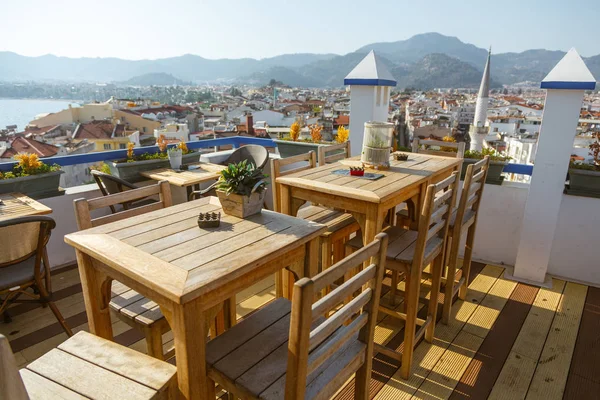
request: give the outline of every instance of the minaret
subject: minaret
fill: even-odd
[[[490,128],[485,126],[487,118],[487,113],[489,97],[490,69],[491,47],[490,48],[484,71],[476,103],[475,114],[473,123],[470,127],[469,134],[471,141],[470,146],[470,150],[482,151],[484,139]]]

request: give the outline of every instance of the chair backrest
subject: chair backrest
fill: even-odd
[[[41,260],[44,248],[50,239],[51,231],[56,227],[56,223],[51,217],[45,216],[27,216],[10,219],[0,222],[0,267],[9,266],[28,259],[34,255]],[[40,263],[36,261],[35,268],[40,268]]]
[[[485,181],[488,173],[490,162],[489,156],[485,156],[483,159],[474,164],[468,164],[464,179],[463,187],[457,210],[456,221],[463,221],[466,213],[470,210],[474,211],[475,215],[474,223],[477,221],[478,211],[485,185]],[[462,228],[462,223],[455,223],[454,228],[453,237],[460,237],[460,233]]]
[[[135,189],[138,187],[133,184],[117,177],[96,170],[92,170],[91,173],[102,194],[105,196],[120,193],[127,190]],[[116,213],[116,208],[114,206],[110,206],[112,213]],[[123,203],[125,204],[121,204],[124,209],[128,209],[128,203]]]
[[[267,163],[269,159],[269,153],[265,147],[257,145],[245,145],[235,150],[228,158],[223,165],[227,165],[233,163],[238,163],[244,160],[246,160],[254,165],[258,169],[263,169]]]
[[[318,148],[318,160],[319,166],[321,166],[341,160],[347,158],[351,157],[351,145],[349,140],[346,142],[334,145],[326,146],[322,146]]]
[[[169,182],[165,181],[161,181],[155,184],[135,189],[128,190],[124,192],[88,200],[83,198],[74,201],[76,220],[80,230],[86,229],[131,217],[164,208],[172,205],[172,201]],[[113,214],[92,219],[90,212],[94,210],[108,207],[145,198],[154,195],[159,195],[159,201],[154,203],[118,212]]]
[[[444,156],[451,157],[464,158],[465,148],[465,143],[447,142],[434,140],[414,138],[412,144],[412,152],[415,153],[427,154]],[[441,149],[442,147],[456,149],[456,151],[445,151]],[[439,150],[431,149],[431,146],[440,148]]]
[[[286,158],[278,159],[271,159],[271,188],[273,196],[273,205],[274,211],[279,212],[281,211],[281,203],[279,186],[276,182],[276,178],[316,167],[316,155],[314,151],[310,151],[310,152]],[[288,165],[305,162],[308,164],[302,166],[284,171],[282,171],[282,168]]]
[[[286,399],[304,399],[307,380],[319,368],[328,368],[327,363],[333,361],[342,352],[356,352],[346,361],[350,364],[338,366],[340,374],[345,373],[349,375],[363,367],[361,374],[357,374],[357,384],[368,386],[372,360],[374,333],[385,265],[388,239],[387,234],[379,233],[374,241],[312,278],[303,278],[294,284],[288,350],[288,360],[286,380]],[[359,266],[365,261],[369,261],[370,265],[323,297],[313,303],[315,296],[325,288],[344,276],[352,268]],[[328,383],[319,393],[321,398],[330,398],[345,381],[332,376]],[[357,365],[351,365],[352,361],[364,354],[364,361]],[[332,312],[328,318],[319,324],[319,318]],[[348,298],[353,298],[339,309],[339,305],[343,304]]]
[[[26,389],[19,373],[17,365],[8,340],[4,335],[0,334],[0,399],[28,400],[29,398]]]
[[[440,238],[445,242],[447,235],[450,219],[454,208],[456,196],[458,191],[459,177],[458,172],[453,172],[451,176],[436,184],[429,185],[426,192],[424,201],[419,219],[418,233],[413,261],[413,268],[420,268],[423,261],[425,250],[436,238]],[[446,247],[442,245],[442,251]]]

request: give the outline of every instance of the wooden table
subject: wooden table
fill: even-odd
[[[227,167],[221,165],[208,163],[196,163],[189,166],[197,166],[201,168],[185,171],[178,171],[168,168],[163,168],[149,171],[139,172],[143,176],[158,181],[165,180],[174,186],[185,187],[189,196],[195,185],[197,190],[200,183],[207,182],[218,179],[222,170]]]
[[[116,279],[157,303],[170,324],[174,334],[178,381],[184,398],[208,398],[210,387],[206,374],[205,355],[207,324],[224,302],[245,288],[287,266],[299,277],[316,275],[318,266],[318,237],[327,228],[323,225],[264,210],[260,214],[242,219],[222,214],[220,228],[199,229],[197,225],[198,212],[221,211],[218,198],[208,197],[64,236],[65,241],[76,249],[90,331],[101,337],[113,339],[109,309],[111,278]],[[228,313],[232,325],[235,320],[235,306],[230,303]]]
[[[367,172],[381,173],[385,176],[374,181],[352,176],[344,176],[333,174],[333,170],[346,169],[352,165],[360,165],[360,159],[357,157],[278,178],[282,201],[282,212],[289,215],[296,215],[299,208],[307,201],[334,208],[345,210],[353,215],[361,226],[364,242],[369,244],[382,229],[384,219],[388,210],[416,196],[419,207],[422,202],[428,185],[440,181],[461,168],[462,159],[422,154],[410,153],[407,161],[390,160],[390,169],[381,171],[369,170]]]
[[[20,193],[9,193],[5,194],[0,194],[0,200],[2,201],[0,204],[0,221],[8,219],[32,215],[42,215],[51,213],[52,209]]]

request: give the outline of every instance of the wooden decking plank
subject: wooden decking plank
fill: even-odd
[[[539,290],[527,317],[495,383],[489,398],[499,400],[524,399],[531,381],[557,308],[565,286],[565,282],[554,278],[552,289],[543,288]]]
[[[499,277],[481,303],[473,313],[461,331],[439,360],[415,394],[414,398],[429,398],[446,399],[450,397],[459,380],[477,352],[516,286],[516,282],[512,282]]]
[[[565,390],[564,398],[576,398],[580,399],[591,398],[590,396],[600,396],[600,288],[589,287],[580,326]]]
[[[503,269],[493,266],[486,266],[480,273],[471,275],[472,281],[469,287],[466,301],[457,301],[451,311],[452,313],[448,325],[439,324],[436,328],[434,343],[430,344],[423,341],[415,350],[413,371],[408,380],[402,379],[398,370],[381,391],[377,394],[376,399],[410,399],[425,380],[427,376],[435,366],[446,350],[455,339],[467,321],[503,272]]]
[[[502,310],[478,351],[459,381],[450,399],[462,399],[487,398],[491,391],[499,375],[524,322],[525,321],[538,292],[538,288],[523,284],[517,284],[508,301]]]
[[[541,399],[545,400],[562,398],[566,384],[569,369],[583,311],[587,290],[587,286],[569,282],[566,286],[547,339],[531,383],[526,399],[531,400]]]

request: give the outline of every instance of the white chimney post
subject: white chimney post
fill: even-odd
[[[373,50],[344,78],[344,85],[349,85],[351,91],[350,114],[350,125],[349,125],[352,156],[360,155],[362,151],[364,128],[364,123],[370,121],[387,122],[389,111],[389,104],[391,88],[396,86],[396,80]]]
[[[596,81],[575,49],[571,49],[546,77],[541,84],[541,88],[547,91],[535,162],[524,213],[519,246],[514,271],[512,278],[524,282],[547,286],[551,280],[546,278],[552,245],[562,199],[564,186],[585,90],[595,90]]]

